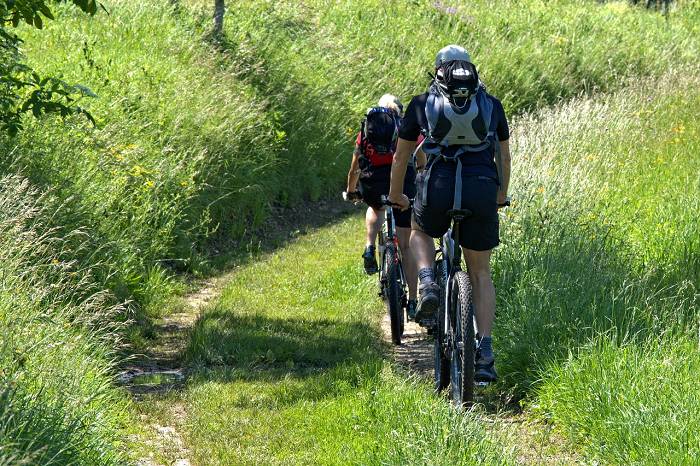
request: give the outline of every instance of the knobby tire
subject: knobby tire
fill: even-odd
[[[454,277],[451,290],[450,303],[453,308],[455,343],[452,349],[451,367],[452,399],[457,406],[467,407],[472,404],[474,397],[474,340],[475,342],[471,283],[467,273],[463,271],[457,271]]]
[[[403,313],[400,275],[398,259],[398,252],[394,244],[387,244],[385,253],[387,280],[386,284],[387,294],[387,305],[391,323],[391,330],[392,342],[397,345],[400,345],[403,332]]]
[[[440,304],[438,310],[437,327],[435,332],[434,351],[434,373],[435,391],[440,392],[448,388],[450,381],[450,363],[445,350],[445,336],[443,332],[445,321],[445,298],[446,294],[445,290],[447,279],[447,274],[446,265],[442,259],[435,262],[435,276],[440,288]]]

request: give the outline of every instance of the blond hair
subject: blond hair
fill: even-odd
[[[401,116],[402,112],[402,106],[400,100],[395,96],[391,94],[385,94],[378,100],[378,106],[390,109],[390,110],[394,111],[397,115]]]

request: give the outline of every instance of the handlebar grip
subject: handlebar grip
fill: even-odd
[[[499,203],[498,205],[499,209],[501,207],[507,207],[511,205],[511,198],[509,197],[507,197],[504,203]]]

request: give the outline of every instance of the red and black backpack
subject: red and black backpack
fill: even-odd
[[[371,168],[389,165],[392,163],[397,141],[399,125],[399,121],[398,117],[393,110],[383,107],[373,107],[368,110],[362,123],[360,135],[360,168],[363,170],[371,170]]]

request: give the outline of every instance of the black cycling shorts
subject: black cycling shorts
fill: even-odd
[[[460,221],[460,244],[465,248],[478,251],[491,250],[499,244],[499,224],[497,204],[498,183],[494,178],[464,173],[463,166],[461,208],[471,210],[473,215]],[[414,218],[416,223],[425,233],[434,238],[438,238],[444,235],[452,224],[446,212],[453,208],[456,168],[456,163],[439,159],[433,164],[428,181],[427,199],[423,199],[426,172],[419,174],[416,179],[417,194],[414,204]]]
[[[388,169],[377,169],[373,172],[364,174],[360,178],[358,186],[364,202],[371,207],[375,209],[383,209],[384,207],[381,202],[381,195],[389,195],[390,181],[390,165]],[[415,181],[416,177],[414,168],[410,166],[407,169],[404,185],[404,193],[410,198],[414,198],[416,193],[416,188]],[[403,211],[397,208],[393,208],[393,212],[396,226],[403,228],[410,228],[411,224],[411,209]]]

